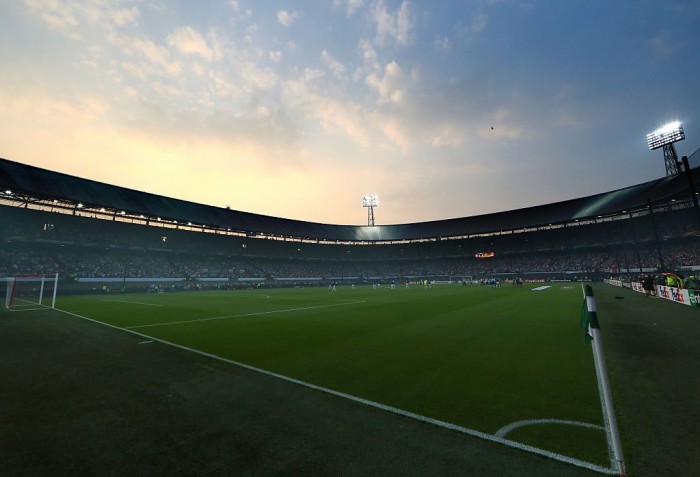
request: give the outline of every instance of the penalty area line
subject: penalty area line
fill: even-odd
[[[418,414],[342,392],[323,387],[270,371],[189,347],[151,336],[127,328],[123,328],[57,308],[56,311],[131,334],[166,345],[236,366],[264,375],[338,397],[384,411],[478,438],[541,456],[564,463],[587,469],[599,473],[609,475],[619,475],[619,469],[603,467],[599,465],[507,439]]]
[[[354,304],[364,303],[367,301],[355,301],[351,302],[346,302],[334,304],[322,305],[278,310],[274,310],[262,312],[256,312],[244,314],[230,315],[206,318],[159,323],[140,325],[129,326],[123,328],[128,329],[155,327],[179,324],[218,320],[241,317],[263,315],[316,309],[349,305]]]

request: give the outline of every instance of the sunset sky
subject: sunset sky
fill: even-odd
[[[362,195],[378,194],[377,224],[405,223],[482,214],[564,200],[633,185],[665,175],[662,151],[648,151],[645,135],[670,120],[682,120],[688,139],[676,145],[679,155],[689,155],[700,147],[700,6],[699,0],[511,0],[317,0],[279,1],[255,0],[4,0],[0,2],[0,157],[91,179],[186,200],[275,216],[337,224],[366,224]]]

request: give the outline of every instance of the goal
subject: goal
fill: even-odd
[[[5,291],[5,300],[4,304],[5,308],[11,311],[27,311],[48,308],[55,308],[56,295],[58,282],[58,273],[53,277],[49,277],[33,275],[23,275],[1,279],[4,283]]]

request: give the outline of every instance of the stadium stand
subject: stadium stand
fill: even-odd
[[[0,276],[60,274],[63,289],[94,290],[102,280],[113,284],[122,279],[122,288],[140,290],[164,282],[172,288],[211,287],[288,286],[335,281],[343,283],[421,279],[460,280],[466,277],[486,277],[548,279],[607,278],[612,275],[669,271],[689,271],[700,268],[697,211],[693,208],[685,176],[664,178],[612,192],[540,206],[485,215],[412,224],[371,227],[321,224],[271,217],[186,202],[91,181],[0,159],[0,210],[2,214]],[[700,182],[700,167],[692,170],[693,181]],[[474,256],[481,252],[493,252],[495,256],[485,259]]]

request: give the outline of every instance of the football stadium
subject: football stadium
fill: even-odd
[[[158,476],[375,476],[700,477],[700,279],[700,87],[699,1],[363,0],[15,0],[0,4],[0,477]]]
[[[344,226],[285,219],[195,203],[103,183],[2,159],[0,163],[0,261],[3,417],[0,429],[3,475],[149,474],[224,475],[694,475],[698,468],[698,380],[700,324],[697,307],[700,246],[697,195],[700,185],[700,168],[597,195],[485,215],[398,225]]]

